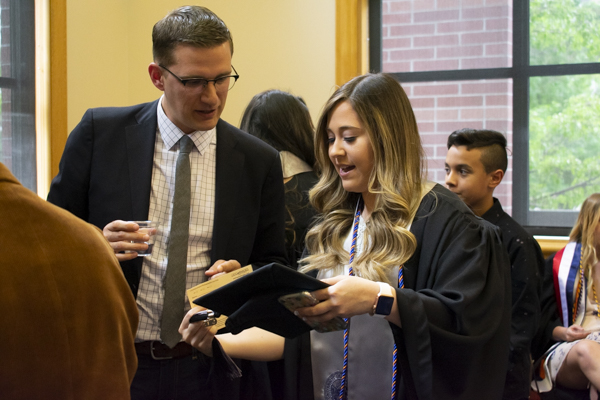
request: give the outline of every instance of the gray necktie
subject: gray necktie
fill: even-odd
[[[165,290],[163,310],[161,322],[161,340],[172,349],[181,339],[178,329],[184,315],[184,303],[186,284],[187,256],[189,231],[191,192],[190,188],[191,178],[189,155],[193,146],[193,141],[185,134],[180,140],[180,151],[176,165],[175,189],[174,194],[171,227],[168,246],[168,260],[164,286]]]

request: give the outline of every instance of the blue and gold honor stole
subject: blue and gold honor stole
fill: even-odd
[[[581,322],[584,314],[578,311],[585,309],[586,287],[583,268],[581,260],[581,243],[573,242],[569,242],[567,246],[555,254],[553,261],[553,275],[556,300],[558,305],[558,311],[564,327],[568,327],[574,323]]]
[[[345,319],[348,323],[347,327],[344,331],[344,345],[343,362],[341,382],[338,398],[340,400],[346,400],[348,396],[348,351],[349,347],[350,319]],[[356,249],[358,236],[358,229],[360,218],[364,205],[362,197],[359,200],[354,217],[351,246],[349,254],[349,275],[354,277],[354,272],[352,266],[356,253]],[[393,346],[392,363],[392,384],[390,398],[393,400],[396,398],[398,373],[397,368],[397,347],[395,342]],[[400,265],[398,273],[398,288],[404,288],[403,271],[403,266]]]

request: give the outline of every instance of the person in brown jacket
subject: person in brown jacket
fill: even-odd
[[[112,249],[98,228],[43,200],[20,184],[7,167],[0,163],[0,356],[0,398],[5,399],[74,399],[81,400],[104,399],[130,399],[129,388],[137,366],[134,337],[138,322],[138,313],[135,301]]]

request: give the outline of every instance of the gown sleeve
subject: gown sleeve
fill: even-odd
[[[472,214],[454,194],[438,185],[423,199],[411,228],[417,240],[417,250],[404,267],[405,288],[397,291],[398,305],[402,328],[392,326],[398,349],[403,378],[401,387],[410,399],[414,393],[420,399],[445,399],[500,398],[505,380],[509,348],[511,298],[510,293],[510,268],[507,254],[502,244],[498,228]]]

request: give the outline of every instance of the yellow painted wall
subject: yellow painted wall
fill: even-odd
[[[315,121],[324,103],[335,89],[335,0],[206,0],[199,4],[209,8],[225,21],[233,35],[235,51],[232,62],[241,77],[228,97],[228,102],[222,117],[238,127],[243,110],[254,94],[272,88],[290,91],[305,98]],[[153,86],[148,76],[147,67],[152,60],[151,49],[151,31],[154,23],[172,9],[188,3],[170,0],[67,0],[67,56],[68,130],[73,129],[87,108],[103,106],[125,106],[155,100],[162,93]]]

